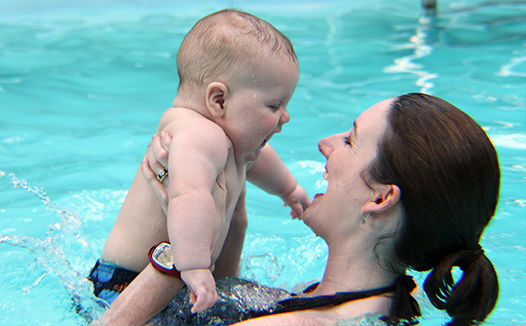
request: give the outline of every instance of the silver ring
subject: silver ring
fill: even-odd
[[[164,179],[168,176],[168,170],[166,169],[164,169],[160,171],[157,175],[157,180],[162,183]]]

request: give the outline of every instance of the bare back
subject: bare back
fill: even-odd
[[[227,234],[233,212],[245,182],[246,166],[237,164],[235,160],[234,150],[231,142],[222,129],[212,121],[192,110],[183,108],[170,108],[163,115],[160,122],[158,132],[167,131],[173,138],[170,153],[169,173],[170,177],[170,197],[174,198],[191,188],[209,181],[208,191],[213,201],[215,213],[208,217],[209,221],[206,227],[212,236],[209,246],[212,267],[220,253]],[[142,175],[138,170],[103,250],[102,255],[103,260],[127,269],[139,272],[148,264],[148,252],[151,247],[162,241],[170,240],[173,242],[174,233],[181,234],[185,229],[184,223],[176,222],[184,229],[175,231],[168,232],[169,221],[163,211],[158,198]],[[206,156],[204,160],[209,160],[213,168],[198,168],[200,163],[194,161],[195,154],[200,157],[201,153]],[[188,230],[202,234],[203,230]],[[201,203],[197,203],[196,210],[200,209]],[[190,238],[192,233],[183,232]],[[213,171],[207,174],[206,170]],[[199,180],[203,178],[212,180]]]

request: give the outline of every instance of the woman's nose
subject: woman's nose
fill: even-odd
[[[333,148],[331,145],[331,137],[327,137],[320,140],[318,144],[319,151],[328,159],[331,154],[333,150]]]

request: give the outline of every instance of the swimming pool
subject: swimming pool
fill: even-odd
[[[318,139],[348,129],[359,113],[379,100],[404,93],[421,91],[442,97],[470,114],[487,132],[497,148],[502,170],[501,197],[497,213],[484,235],[481,244],[496,267],[502,287],[498,304],[487,325],[526,325],[526,84],[526,5],[525,1],[439,0],[438,18],[421,17],[418,0],[324,1],[240,1],[118,0],[66,1],[0,0],[0,243],[0,316],[4,325],[84,325],[86,320],[71,308],[72,296],[81,301],[86,315],[98,315],[101,311],[90,296],[90,285],[84,279],[101,250],[161,113],[170,106],[178,85],[174,57],[182,37],[200,17],[225,7],[234,7],[251,12],[272,23],[292,40],[299,58],[301,73],[298,88],[288,108],[293,119],[270,141],[311,196],[326,188],[321,175],[325,163],[316,146]],[[327,247],[300,222],[290,220],[280,201],[249,185],[248,194],[249,227],[242,263],[242,274],[269,285],[291,288],[296,283],[322,277]],[[424,315],[420,325],[439,325],[447,321],[446,314],[436,311],[422,295],[418,296]],[[425,275],[412,273],[421,285]]]

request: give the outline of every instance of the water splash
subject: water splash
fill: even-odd
[[[75,212],[60,206],[50,200],[43,188],[31,186],[26,180],[20,180],[13,173],[7,176],[15,188],[25,189],[43,202],[47,208],[59,216],[60,220],[50,225],[49,230],[45,239],[22,235],[0,235],[0,244],[7,244],[28,250],[34,258],[34,262],[43,269],[42,274],[29,286],[24,288],[24,294],[28,294],[35,287],[47,276],[59,278],[58,279],[72,300],[72,309],[88,323],[102,315],[103,311],[102,307],[106,306],[105,302],[97,298],[93,294],[92,284],[80,273],[74,268],[68,259],[70,255],[65,253],[68,251],[76,253],[89,250],[89,245],[82,233],[82,224],[80,216]],[[0,171],[0,177],[6,175],[4,171]]]
[[[249,279],[258,280],[259,282],[266,283],[274,284],[278,279],[283,271],[283,267],[275,256],[269,253],[264,254],[252,255],[243,256],[240,264],[242,276]]]

